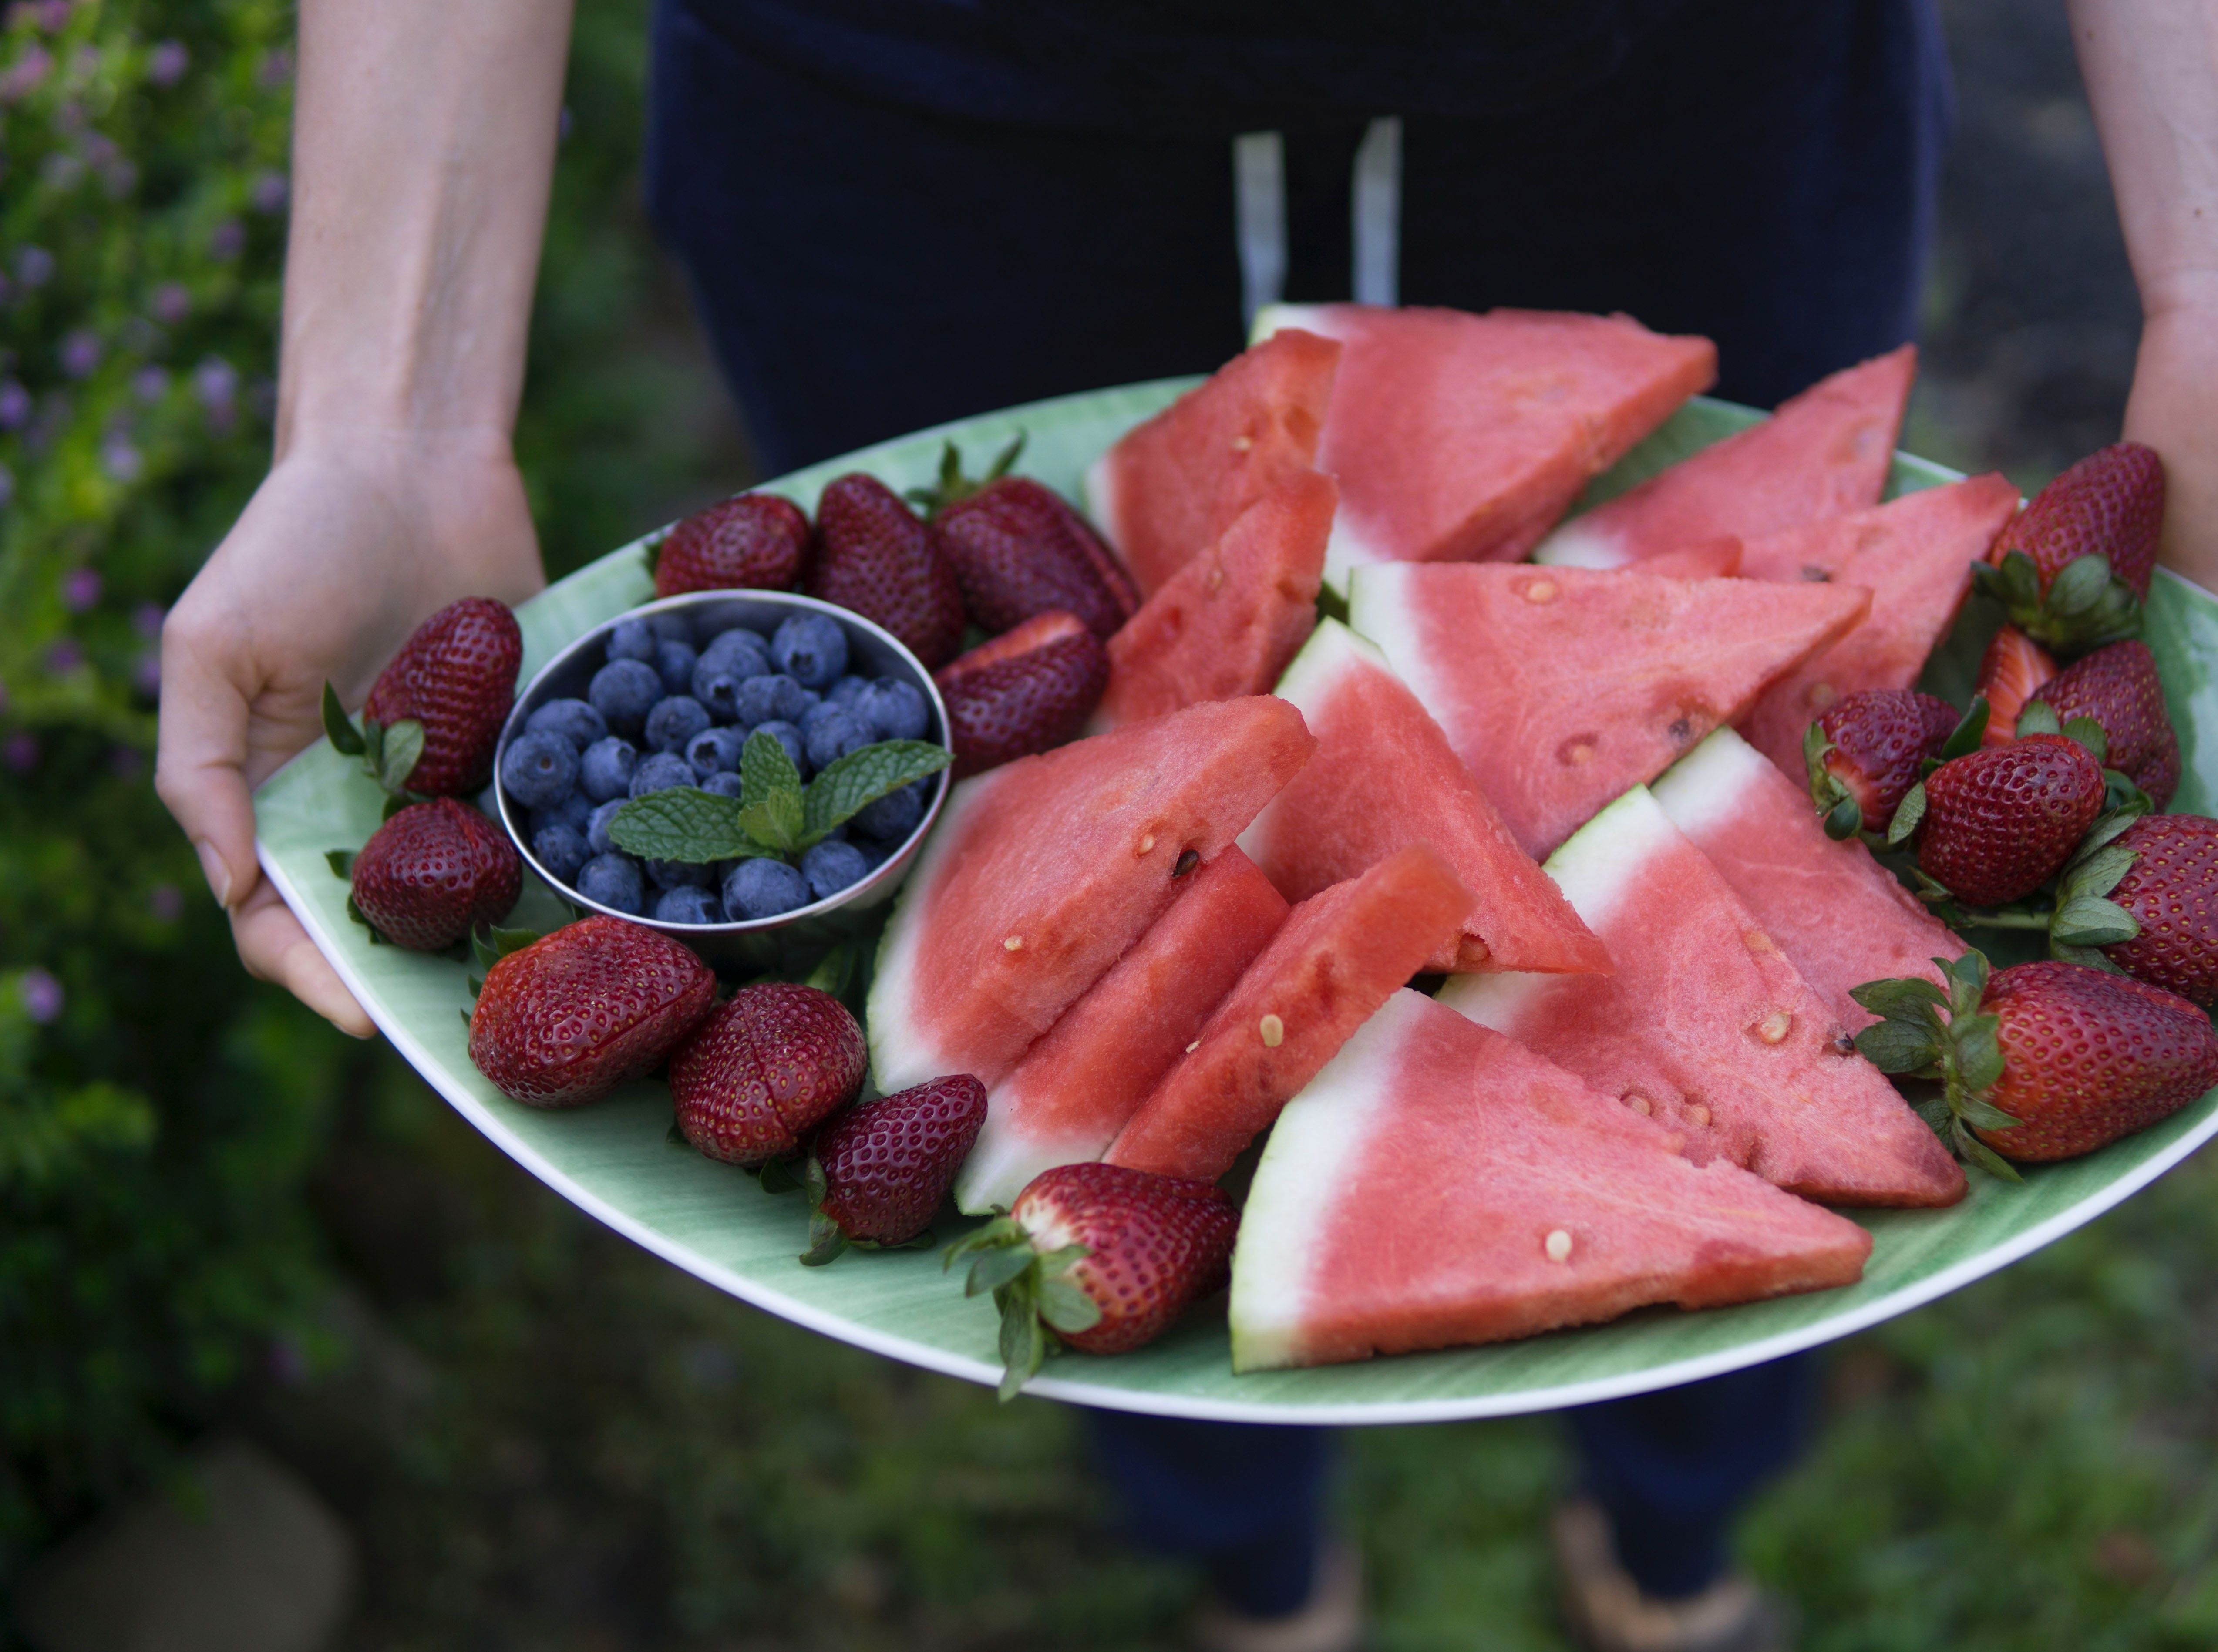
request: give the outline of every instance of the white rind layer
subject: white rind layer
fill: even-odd
[[[1769,768],[1769,761],[1728,727],[1719,727],[1650,786],[1657,804],[1682,832],[1698,842],[1714,825],[1737,811],[1752,780],[1759,778],[1758,768]]]
[[[1333,1229],[1338,1201],[1350,1185],[1348,1170],[1374,1132],[1376,1117],[1390,1102],[1400,1050],[1424,1004],[1421,996],[1404,988],[1393,993],[1279,1115],[1259,1163],[1242,1214],[1232,1261],[1229,1315],[1233,1370],[1240,1373],[1298,1364],[1310,1278],[1321,1253],[1321,1238]]]
[[[1283,329],[1298,329],[1328,337],[1339,337],[1324,319],[1324,306],[1281,303],[1274,303],[1260,307],[1252,325],[1248,343],[1250,349]]]
[[[1113,446],[1101,454],[1087,469],[1082,479],[1082,492],[1088,516],[1111,547],[1122,557],[1125,553],[1126,538],[1123,524],[1121,490],[1117,484],[1112,459],[1117,449]]]
[[[1107,1145],[1098,1139],[1053,1140],[1017,1131],[1009,1125],[1009,1091],[1007,1083],[988,1093],[988,1116],[957,1179],[952,1195],[958,1209],[971,1216],[1006,1212],[1025,1185],[1044,1171],[1067,1164],[1094,1162],[1100,1158]]]
[[[1385,556],[1352,519],[1350,510],[1344,498],[1336,508],[1330,531],[1321,579],[1323,585],[1346,601],[1351,580],[1357,569],[1381,565],[1392,560]]]
[[[1319,619],[1308,640],[1284,671],[1273,692],[1301,710],[1306,722],[1311,721],[1352,667],[1366,663],[1391,674],[1392,669],[1379,649],[1343,624],[1328,616]],[[1236,842],[1240,849],[1261,865],[1266,858],[1262,849],[1283,793],[1267,803]]]
[[[1586,525],[1581,519],[1576,519],[1554,529],[1535,548],[1531,560],[1552,566],[1610,569],[1628,566],[1634,560],[1626,553],[1619,535]]]
[[[1443,714],[1451,694],[1447,685],[1430,668],[1421,640],[1411,597],[1411,575],[1416,565],[1388,562],[1371,565],[1358,571],[1350,582],[1348,596],[1350,628],[1378,648],[1391,669],[1445,728],[1451,720]]]

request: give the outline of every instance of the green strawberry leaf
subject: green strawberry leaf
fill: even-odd
[[[490,925],[482,925],[474,931],[470,938],[472,951],[480,967],[488,970],[503,958],[531,944],[543,937],[539,931],[520,928],[505,928]]]
[[[349,717],[332,685],[327,681],[324,686],[321,707],[323,724],[329,741],[342,755],[359,758],[365,754],[367,748],[363,736]]]
[[[609,837],[620,848],[641,857],[699,863],[757,856],[765,851],[749,837],[740,820],[741,809],[738,801],[691,787],[672,787],[627,801],[609,821]]]
[[[1002,1215],[982,1225],[949,1246],[943,1256],[943,1270],[951,1269],[957,1259],[985,1251],[1021,1243],[1029,1247],[1029,1239],[1021,1225],[1007,1215]]]
[[[2059,941],[2052,935],[2050,945],[2050,956],[2057,960],[2072,962],[2122,976],[2125,972],[2103,952],[2095,948],[2075,946]]]
[[[1955,1046],[1955,1059],[1958,1078],[1973,1095],[1964,1101],[1967,1108],[1975,1104],[1978,1095],[1992,1088],[2003,1076],[2004,1061],[1998,1038],[1998,1018],[1991,1013],[1955,1015],[1949,1028]]]
[[[802,1265],[813,1267],[824,1265],[833,1260],[848,1248],[849,1240],[834,1218],[819,1209],[812,1214],[809,1233],[809,1249],[799,1256]]]
[[[1843,841],[1856,835],[1862,826],[1862,810],[1854,797],[1843,794],[1825,814],[1822,824],[1827,837],[1836,841]]]
[[[1861,1006],[1876,1015],[1890,1018],[1915,1018],[1930,1021],[1925,1006],[1938,1007],[1946,1006],[1949,999],[1936,984],[1924,978],[1881,979],[1850,988],[1850,997]]]
[[[843,998],[852,983],[858,960],[855,946],[844,943],[831,948],[802,984],[824,992],[835,998]]]
[[[1884,1019],[1860,1030],[1854,1039],[1857,1050],[1882,1073],[1899,1076],[1924,1072],[1941,1058],[1942,1044],[1938,1032],[1907,1020]]]
[[[2076,877],[2083,868],[2090,864],[2144,813],[2140,807],[2116,808],[2097,819],[2066,865],[2066,872]],[[2105,894],[2115,886],[2115,878],[2111,883],[2092,893]],[[2130,857],[2133,851],[2120,851]]]
[[[757,1180],[765,1193],[780,1194],[806,1189],[805,1175],[796,1177],[792,1160],[774,1157],[765,1160],[757,1169]]]
[[[325,859],[332,873],[342,880],[350,881],[352,866],[356,857],[356,851],[344,850],[326,851]]]
[[[1807,786],[1813,801],[1821,809],[1828,806],[1825,794],[1830,783],[1836,784],[1824,765],[1824,759],[1835,746],[1826,734],[1819,721],[1813,719],[1806,729],[1802,747]]]
[[[2026,701],[2014,729],[2015,737],[2020,739],[2043,734],[2057,734],[2062,733],[2060,722],[2054,708],[2045,701],[2035,698]]]
[[[2110,584],[2113,572],[2108,558],[2098,553],[2087,553],[2073,559],[2056,573],[2047,595],[2047,606],[2052,614],[2075,620],[2091,614],[2103,598]]]
[[[1040,1255],[1042,1277],[1062,1274],[1076,1263],[1092,1254],[1090,1247],[1080,1243],[1074,1243]]]
[[[983,1296],[1009,1284],[1030,1270],[1038,1258],[1028,1244],[998,1247],[979,1253],[970,1271],[963,1290],[966,1296]]]
[[[2022,1123],[2021,1120],[2004,1111],[1984,1096],[1969,1096],[1963,1098],[1957,1113],[1967,1125],[1991,1130],[2004,1130],[2016,1128]]]
[[[1966,1016],[1975,1014],[1983,1000],[1991,974],[1989,961],[1978,949],[1969,949],[1955,961],[1935,958],[1950,983],[1950,1004],[1953,1015]]]
[[[684,1150],[690,1153],[693,1151],[692,1144],[685,1135],[681,1127],[674,1120],[666,1129],[664,1140],[666,1146]]]
[[[1053,1330],[1066,1334],[1081,1333],[1099,1323],[1102,1317],[1100,1308],[1081,1288],[1063,1277],[1042,1277],[1036,1288],[1039,1315]]]
[[[2023,1176],[2010,1162],[1973,1135],[1959,1120],[1952,1129],[1953,1143],[1961,1157],[1998,1179],[2015,1183],[2023,1183]]]
[[[1001,1298],[1002,1316],[998,1347],[1005,1365],[1005,1373],[996,1392],[1003,1403],[1013,1398],[1025,1382],[1040,1369],[1047,1352],[1046,1334],[1040,1321],[1032,1291],[1016,1284],[1006,1288]]]
[[[2066,902],[2057,913],[2051,926],[2052,939],[2071,946],[2097,948],[2120,944],[2134,938],[2140,932],[2140,925],[2130,913],[2110,900],[2094,894],[2081,894]]]
[[[387,945],[393,943],[370,922],[362,912],[350,893],[345,903],[345,909],[350,919],[364,927],[369,932],[372,945]]]
[[[1985,696],[1975,696],[1969,708],[1939,750],[1935,766],[1980,749],[1990,719],[1991,708]]]
[[[1922,780],[1911,787],[1899,806],[1887,832],[1887,842],[1889,848],[1898,847],[1910,838],[1922,821],[1927,808],[1927,795],[1924,784]]]
[[[421,757],[424,743],[424,728],[420,721],[413,718],[400,720],[384,730],[376,757],[378,782],[389,792],[398,794],[405,790],[406,783]]]
[[[2103,770],[2106,788],[2105,806],[2108,811],[2127,814],[2128,821],[2142,814],[2156,812],[2153,800],[2128,777],[2118,770],[2107,768]]]
[[[2067,738],[2082,746],[2101,764],[2106,761],[2108,755],[2107,736],[2101,724],[2094,718],[2084,715],[2072,717],[2063,724],[2061,733]]]
[[[951,766],[953,756],[944,747],[925,741],[888,740],[864,746],[829,764],[807,787],[799,834],[803,848],[823,838],[869,804]]]

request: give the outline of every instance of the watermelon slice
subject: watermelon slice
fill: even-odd
[[[1217,540],[1247,508],[1290,476],[1311,467],[1328,408],[1341,346],[1312,335],[1285,331],[1244,352],[1174,405],[1124,435],[1088,471],[1085,486],[1090,514],[1129,565],[1143,594],[1152,593],[1191,557]]]
[[[1698,1165],[1722,1157],[1804,1197],[1850,1204],[1948,1205],[1962,1197],[1967,1184],[1957,1163],[1876,1068],[1855,1052],[1838,1021],[1701,852],[1673,826],[1645,787],[1635,787],[1592,820],[1547,861],[1546,869],[1613,954],[1613,976],[1458,975],[1441,989],[1442,1001],[1577,1073],[1589,1083],[1685,1135],[1685,1155]]]
[[[1845,1029],[1856,1031],[1877,1019],[1850,999],[1849,988],[1870,981],[1920,975],[1941,981],[1933,958],[1960,956],[1964,944],[1927,911],[1856,838],[1837,842],[1826,837],[1807,794],[1731,729],[1720,728],[1653,784],[1653,796],[1672,822],[1702,853]]]
[[[1256,319],[1261,337],[1290,327],[1339,341],[1344,346],[1316,462],[1339,480],[1342,499],[1327,561],[1326,583],[1341,591],[1353,566],[1390,560],[1513,560],[1524,554],[1571,504],[1587,481],[1608,467],[1715,376],[1715,348],[1705,338],[1657,336],[1626,317],[1500,309],[1480,314],[1443,309],[1338,305],[1268,306]]]
[[[1500,566],[1403,565],[1361,569],[1352,585],[1351,624],[1374,642],[1445,731],[1451,745],[1529,855],[1546,856],[1625,788],[1652,778],[1718,726],[1736,721],[1769,684],[1843,634],[1866,610],[1870,597],[1859,587],[1653,577],[1639,572]]]
[[[1828,377],[1780,405],[1769,418],[1696,453],[1556,529],[1535,554],[1535,560],[1561,566],[1615,567],[1726,534],[1750,539],[1880,502],[1917,362],[1914,346],[1906,346]]]
[[[1738,538],[1729,535],[1678,550],[1660,553],[1642,561],[1639,571],[1651,575],[1687,579],[1736,577],[1743,573],[1743,543]]]
[[[1798,781],[1805,774],[1802,740],[1809,722],[1840,697],[1864,689],[1907,689],[1915,684],[1933,647],[1952,625],[1970,584],[1970,564],[1984,559],[1998,532],[2017,511],[2019,491],[1998,473],[1911,494],[1748,543],[1743,549],[1743,576],[1773,581],[1829,581],[1871,590],[1872,610],[1847,635],[1766,690],[1740,724],[1748,740]]]
[[[1208,703],[1014,762],[955,786],[882,940],[867,1011],[873,1070],[880,1091],[889,1093],[942,1075],[969,1073],[990,1087],[1172,903],[1182,857],[1214,858],[1306,761],[1316,746],[1292,706],[1269,696]]]
[[[1300,904],[1217,1008],[1203,1031],[1129,1121],[1105,1156],[1109,1162],[1171,1175],[1215,1180],[1378,1007],[1453,935],[1472,901],[1445,861],[1427,845],[1414,843],[1353,879]]]
[[[1301,774],[1259,814],[1239,841],[1288,900],[1299,902],[1360,873],[1411,842],[1424,841],[1440,851],[1476,902],[1456,935],[1423,962],[1425,969],[1608,973],[1609,956],[1552,882],[1517,844],[1433,720],[1373,647],[1337,622],[1323,620],[1277,687],[1279,695],[1298,707],[1320,749]]]
[[[989,1093],[988,1118],[954,1187],[957,1203],[974,1215],[1007,1208],[1036,1174],[1056,1166],[1098,1160],[1128,1119],[1197,1035],[1215,1007],[1286,919],[1288,903],[1239,848],[1231,846],[1183,880],[1169,909],[1056,1024]]]
[[[1280,1115],[1252,1184],[1234,1254],[1230,1315],[1235,1371],[1333,1363],[1412,1350],[1499,1340],[1608,1319],[1645,1303],[1701,1308],[1850,1284],[1860,1277],[1873,1241],[1865,1229],[1721,1161],[1698,1167],[1676,1154],[1676,1137],[1536,1054],[1411,991],[1397,992]]]
[[[1164,581],[1107,643],[1111,678],[1091,725],[1098,731],[1199,702],[1268,692],[1315,625],[1319,580],[1338,495],[1332,478],[1307,469],[1292,472],[1244,511],[1223,535]]]

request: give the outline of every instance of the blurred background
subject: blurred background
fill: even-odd
[[[124,1645],[107,1611],[121,1568],[141,1583],[239,1555],[286,1557],[271,1623],[347,1601],[334,1644],[353,1649],[1138,1648],[1171,1640],[1193,1585],[1118,1545],[1067,1414],[886,1364],[767,1319],[674,1272],[546,1194],[462,1125],[383,1045],[356,1045],[237,969],[223,923],[149,784],[158,622],[267,462],[286,187],[291,15],[282,0],[24,0],[0,22],[0,1575],[22,1625],[71,1622],[71,1649]],[[2119,1212],[2000,1277],[1832,1351],[1822,1445],[1750,1523],[1745,1559],[1801,1603],[1813,1652],[2218,1645],[2218,1168],[2190,1164]],[[1944,0],[1961,97],[1908,446],[1965,468],[2003,467],[2028,489],[2118,432],[2138,318],[2096,140],[2055,0]],[[581,0],[518,448],[554,574],[750,480],[747,451],[638,202],[647,0]],[[1558,1648],[1540,1527],[1564,1466],[1556,1424],[1541,1419],[1357,1435],[1341,1494],[1374,1578],[1380,1648]]]

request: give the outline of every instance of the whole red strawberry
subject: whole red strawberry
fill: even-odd
[[[963,624],[961,591],[937,534],[883,483],[858,472],[827,484],[818,503],[816,551],[804,582],[808,593],[848,609],[881,625],[906,645],[929,671],[952,658],[960,644]]]
[[[1994,571],[1977,570],[1979,588],[2003,602],[2010,620],[2037,641],[2072,653],[2134,634],[2150,585],[2165,507],[2165,479],[2161,461],[2152,449],[2123,442],[2086,456],[2055,479],[1999,534],[1989,554]],[[2109,581],[2091,564],[2085,572],[2066,573],[2083,559],[2098,555],[2108,560]]]
[[[474,1064],[504,1093],[518,1101],[547,1107],[579,1105],[652,1070],[708,1012],[715,993],[715,975],[692,951],[660,931],[615,917],[596,915],[572,923],[498,960],[487,971],[471,1017],[469,1050]]]
[[[669,1074],[677,1123],[689,1142],[709,1157],[747,1166],[796,1154],[808,1131],[855,1096],[867,1067],[867,1049],[860,1027],[837,998],[812,986],[766,982],[740,988],[706,1018],[672,1056]]]
[[[2156,811],[2164,810],[2176,791],[2182,770],[2178,737],[2170,721],[2154,658],[2144,642],[2130,640],[2110,645],[2079,659],[2043,686],[2032,696],[2053,707],[2060,723],[2079,716],[2092,717],[2103,728],[2107,741],[2106,765],[2123,773],[2150,797]]]
[[[467,937],[480,924],[496,924],[514,906],[521,891],[521,859],[505,831],[478,810],[453,798],[442,797],[401,808],[379,827],[350,864],[351,905],[381,935],[403,948],[422,951],[441,951]]]
[[[1942,764],[1924,782],[1926,807],[1917,832],[1918,869],[1968,905],[1999,906],[2030,894],[2061,866],[2101,812],[2105,792],[2102,767],[2086,749],[2062,735],[2036,734],[1998,748],[1983,748]]]
[[[941,509],[934,517],[973,621],[989,633],[1002,633],[1036,615],[1056,609],[1071,612],[1104,642],[1136,611],[1140,599],[1130,576],[1096,534],[1064,500],[1041,484],[1025,477],[1003,477]]]
[[[1814,723],[1804,746],[1811,793],[1831,836],[1843,839],[1860,831],[1885,832],[1904,795],[1918,782],[1924,760],[1937,755],[1961,718],[1955,708],[1937,697],[1911,690],[1867,690],[1855,692],[1833,703]]]
[[[1075,615],[1056,611],[1036,616],[1005,634],[970,651],[936,673],[934,679],[947,708],[957,779],[1061,745],[1080,733],[1106,688],[1110,671],[1108,656],[1100,641]]]
[[[863,1104],[840,1114],[818,1135],[813,1148],[808,1183],[815,1203],[810,1250],[801,1260],[813,1265],[830,1261],[852,1241],[889,1247],[906,1245],[924,1233],[945,1198],[987,1117],[987,1092],[976,1076],[946,1076]]]
[[[2115,847],[2132,851],[2135,859],[2108,895],[2141,926],[2138,936],[2102,948],[2105,956],[2127,974],[2206,1007],[2218,1001],[2218,820],[2196,815],[2153,815],[2138,820],[2112,841]]]
[[[654,550],[654,575],[656,597],[664,597],[696,591],[737,588],[790,590],[797,583],[809,547],[809,528],[806,516],[793,502],[774,493],[748,492],[728,498],[678,523]]]
[[[988,1222],[950,1248],[947,1261],[974,1254],[965,1294],[992,1289],[1003,1317],[1001,1345],[1007,1365],[1001,1394],[1007,1399],[1038,1369],[1052,1340],[1094,1354],[1118,1353],[1142,1346],[1166,1330],[1190,1302],[1220,1288],[1227,1276],[1239,1218],[1230,1201],[1216,1185],[1100,1163],[1083,1163],[1044,1171],[1019,1193],[1008,1216]]]
[[[2017,721],[2027,701],[2057,673],[2057,666],[2048,653],[2013,625],[2005,624],[1996,633],[1982,656],[1974,692],[1987,700],[1991,714],[1983,735],[1983,744],[1994,747],[2014,740]]]
[[[522,654],[521,631],[511,609],[494,599],[470,597],[431,615],[406,640],[375,683],[363,708],[364,718],[388,730],[400,721],[412,720],[423,725],[423,752],[403,783],[407,790],[426,795],[455,795],[474,790],[487,780],[499,731],[511,709]]]

